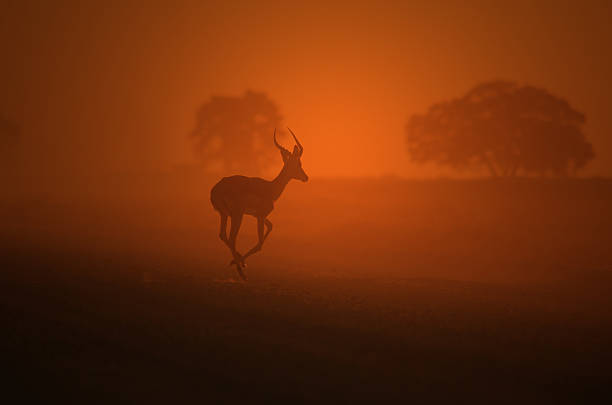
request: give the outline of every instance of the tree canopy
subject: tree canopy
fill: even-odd
[[[267,167],[273,155],[274,148],[269,147],[272,140],[272,135],[275,127],[279,126],[282,118],[276,104],[264,93],[247,91],[240,97],[231,97],[215,96],[201,106],[197,113],[197,123],[192,135],[196,140],[196,153],[208,169],[222,171],[228,173],[241,173],[249,175],[259,172]]]
[[[586,116],[570,106],[568,102],[540,88],[506,81],[494,81],[478,85],[462,97],[432,105],[426,113],[411,116],[406,126],[406,140],[410,158],[417,163],[431,162],[457,169],[478,169],[484,167],[494,176],[514,176],[519,172],[528,173],[564,175],[584,167],[594,156],[593,147],[587,140],[582,130]]]

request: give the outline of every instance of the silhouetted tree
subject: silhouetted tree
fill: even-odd
[[[493,176],[513,176],[519,171],[526,173],[565,175],[583,167],[594,157],[593,149],[582,131],[585,116],[571,107],[567,101],[550,94],[546,90],[530,86],[522,86],[506,81],[495,81],[478,85],[461,98],[434,104],[426,114],[418,114],[411,116],[406,126],[408,152],[412,160],[418,163],[432,162],[458,169],[473,169],[485,166]]]
[[[274,128],[279,126],[282,118],[276,104],[264,93],[248,91],[241,97],[228,97],[214,96],[209,101],[202,105],[197,113],[197,125],[191,135],[197,139],[196,150],[197,155],[210,169],[223,171],[229,173],[239,172],[248,175],[256,173],[267,167],[273,156],[274,148],[270,147]]]

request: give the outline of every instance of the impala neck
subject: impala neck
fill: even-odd
[[[271,182],[272,186],[272,196],[273,200],[277,200],[280,196],[284,190],[287,184],[291,179],[286,168],[287,167],[283,167],[277,177]]]

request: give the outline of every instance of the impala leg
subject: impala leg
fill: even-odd
[[[222,241],[229,247],[229,244],[227,234],[227,225],[228,215],[220,213],[220,227],[219,236]]]
[[[233,256],[233,260],[231,264],[235,264],[238,272],[240,276],[244,279],[246,279],[246,277],[242,271],[242,267],[245,267],[244,261],[242,256],[236,250],[236,240],[239,229],[240,228],[243,216],[241,213],[236,215],[232,215],[231,220],[231,224],[229,240],[228,245]]]
[[[258,243],[243,256],[243,261],[248,257],[261,250],[266,235],[264,235],[264,224],[266,220],[263,218],[257,218]]]
[[[258,219],[258,233],[259,243],[255,246],[248,252],[242,257],[243,261],[248,257],[257,252],[261,250],[263,243],[266,239],[271,231],[273,227],[272,223],[267,219],[262,220]],[[263,225],[266,229],[264,234],[263,230]],[[235,261],[233,261],[229,264],[235,264]]]
[[[265,218],[264,223],[266,227],[267,228],[263,238],[264,240],[268,237],[269,233],[272,231],[273,226],[271,222],[267,219],[266,220]]]

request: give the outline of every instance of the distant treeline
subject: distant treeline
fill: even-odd
[[[405,136],[409,160],[418,164],[433,163],[460,171],[489,172],[491,176],[542,175],[567,176],[584,167],[595,156],[592,144],[587,140],[582,128],[586,120],[585,115],[575,109],[565,100],[537,87],[517,84],[509,81],[494,81],[479,84],[461,97],[433,104],[425,114],[413,114],[405,125]],[[196,140],[195,147],[197,155],[207,170],[221,173],[234,172],[253,173],[260,172],[270,166],[273,149],[268,146],[270,136],[275,127],[281,128],[282,117],[278,105],[263,92],[247,91],[240,97],[220,96],[212,97],[199,108],[195,128],[190,135]]]

